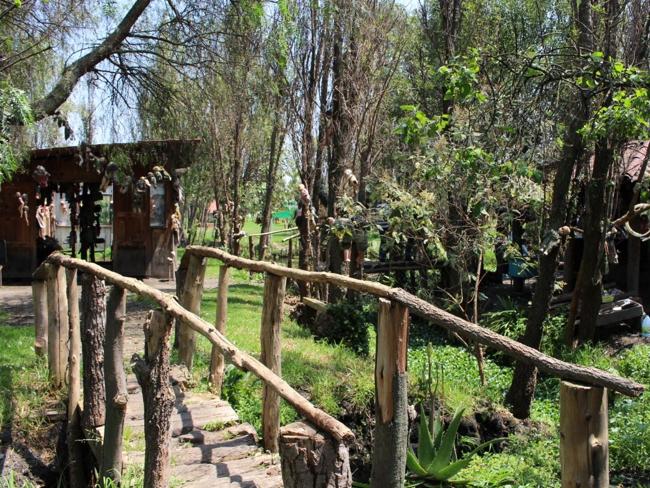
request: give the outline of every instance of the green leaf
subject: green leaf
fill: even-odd
[[[491,272],[495,272],[497,269],[497,258],[494,248],[491,244],[484,249],[483,262],[483,267],[485,271]]]
[[[440,446],[432,463],[428,468],[428,472],[437,472],[449,464],[455,443],[456,436],[462,417],[465,408],[461,408],[456,411],[452,420],[449,426],[442,436]]]
[[[418,476],[422,476],[423,477],[428,475],[427,471],[421,466],[411,446],[409,444],[407,451],[407,458],[406,462],[409,470]]]
[[[434,444],[433,441],[423,406],[421,404],[420,409],[420,421],[419,426],[418,449],[417,456],[420,464],[425,467],[429,466],[434,458],[435,454]]]

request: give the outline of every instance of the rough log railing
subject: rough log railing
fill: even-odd
[[[135,279],[127,278],[93,264],[56,254],[51,255],[35,275],[36,280],[47,279],[48,318],[48,353],[57,359],[50,362],[52,382],[60,385],[67,361],[68,320],[62,319],[67,313],[65,279],[62,267],[78,270],[114,285],[114,289],[131,291],[156,302],[161,308],[169,328],[174,318],[179,324],[181,359],[190,368],[194,352],[194,333],[198,332],[209,340],[213,346],[209,380],[214,391],[221,391],[224,360],[253,373],[263,381],[263,427],[265,448],[280,452],[285,486],[350,487],[351,479],[347,446],[355,437],[350,429],[312,404],[289,386],[280,376],[281,343],[280,328],[286,279],[334,285],[373,295],[379,299],[379,318],[375,369],[377,422],[375,428],[371,487],[402,487],[405,475],[405,455],[408,442],[406,374],[409,313],[414,313],[467,339],[498,350],[562,379],[561,399],[562,467],[574,466],[578,461],[585,469],[563,469],[563,486],[574,486],[586,479],[599,480],[594,486],[605,486],[608,481],[607,464],[607,414],[605,397],[606,388],[632,397],[643,393],[643,386],[627,379],[596,369],[563,362],[501,335],[455,316],[401,289],[331,273],[306,271],[238,257],[218,249],[192,245],[186,249],[177,274],[180,301]],[[264,300],[261,328],[261,361],[241,351],[225,337],[229,267],[265,274]],[[222,262],[219,278],[217,316],[214,326],[199,317],[206,261],[210,257]],[[303,424],[280,427],[278,402],[281,397],[294,407],[313,427]],[[119,300],[109,301],[106,336],[120,332]],[[99,472],[117,478],[116,461],[109,451],[103,457],[115,464],[101,467]],[[597,452],[597,464],[576,460],[575,451]],[[109,391],[107,380],[107,405],[120,395],[120,383]],[[580,407],[580,397],[574,392],[576,384],[587,391],[578,393],[591,399],[588,405]],[[108,364],[112,346],[119,350],[119,343],[107,341],[105,355]],[[124,373],[106,364],[107,372],[109,367],[119,375]],[[37,324],[36,331],[42,334],[43,326]],[[106,432],[116,427],[109,427],[107,414]],[[42,292],[35,286],[35,295]],[[144,486],[162,486],[155,483]]]
[[[379,298],[379,318],[376,349],[375,379],[376,387],[376,416],[371,487],[400,487],[404,484],[406,449],[408,443],[406,369],[409,311],[464,338],[502,352],[516,359],[532,364],[541,371],[562,379],[561,398],[561,457],[563,486],[580,486],[588,480],[596,480],[595,487],[608,486],[607,439],[607,411],[605,398],[607,389],[632,397],[640,395],[644,389],[643,385],[598,369],[564,362],[492,331],[453,315],[401,289],[333,273],[307,271],[235,256],[219,249],[200,246],[191,246],[186,249],[183,261],[200,259],[215,258],[223,263],[222,269],[231,267],[266,274],[262,330],[262,359],[270,368],[279,370],[280,345],[277,314],[281,307],[279,296],[283,294],[284,279],[333,285],[373,295]],[[264,429],[266,447],[275,448],[279,418],[274,397],[265,395],[263,408],[265,426],[272,422],[275,429]],[[579,384],[580,395],[590,399],[587,405],[577,406],[574,382]],[[285,454],[284,439],[296,439],[286,427],[280,442],[280,450]],[[283,460],[283,470],[310,471]],[[595,456],[598,462],[591,462],[583,456]],[[303,440],[295,442],[304,447],[307,443]]]
[[[225,325],[228,273],[225,266],[220,276],[219,310],[216,327],[181,305],[175,297],[153,288],[136,279],[128,278],[94,264],[55,253],[34,274],[34,280],[47,288],[48,301],[47,330],[43,332],[44,320],[36,326],[36,335],[49,334],[47,343],[51,383],[60,388],[67,382],[69,387],[69,407],[70,457],[72,462],[80,463],[80,454],[73,449],[84,439],[104,439],[93,451],[101,464],[84,470],[78,463],[70,467],[75,487],[89,485],[88,473],[98,472],[101,478],[110,479],[119,485],[122,469],[122,439],[127,396],[122,350],[124,338],[123,328],[127,290],[154,301],[162,309],[151,316],[145,329],[145,356],[137,359],[134,368],[142,389],[146,409],[156,411],[158,417],[168,422],[173,399],[166,395],[152,395],[152,388],[158,390],[169,381],[169,338],[173,319],[180,320],[181,345],[187,336],[187,328],[204,336],[212,343],[213,349],[210,375],[216,389],[221,387],[224,359],[242,370],[251,372],[263,381],[265,403],[277,405],[276,409],[265,413],[264,427],[266,448],[278,452],[279,402],[281,397],[295,408],[308,424],[293,425],[292,435],[282,447],[288,458],[312,470],[325,484],[313,486],[352,486],[347,447],[355,436],[348,427],[313,405],[279,376],[279,329],[285,292],[276,286],[283,283],[285,278],[271,281],[264,330],[268,330],[269,343],[263,350],[263,357],[267,365],[239,349],[222,334]],[[98,306],[105,296],[102,286],[82,286],[82,321],[86,324],[96,322],[99,316],[105,317],[105,337],[103,341],[104,368],[100,373],[105,384],[105,397],[98,399],[95,391],[84,391],[84,404],[103,404],[105,413],[105,425],[93,425],[82,434],[75,414],[79,414],[80,370],[80,357],[86,358],[87,351],[80,352],[79,347],[86,347],[86,341],[81,341],[77,283],[78,271],[84,284],[92,280],[102,280],[113,286],[105,307]],[[145,421],[145,464],[144,488],[168,486],[169,429]],[[204,258],[200,258],[187,271],[182,301],[197,311],[200,306],[204,268]],[[288,480],[284,486],[304,486],[305,472],[294,473],[287,469],[288,476],[294,476],[294,481]],[[84,384],[96,380],[97,369],[84,364]],[[189,339],[185,345],[189,358],[193,352],[194,339]],[[304,447],[306,441],[315,443],[308,453]],[[319,451],[328,454],[314,459],[311,454]],[[35,295],[41,296],[40,286],[35,286]],[[74,300],[75,305],[69,308],[68,299]],[[94,311],[98,317],[86,317]],[[70,269],[67,282],[65,269]],[[37,339],[36,344],[45,344]]]

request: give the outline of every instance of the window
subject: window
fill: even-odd
[[[166,217],[165,200],[165,186],[163,182],[154,187],[150,187],[150,227],[155,228],[160,228],[165,227],[166,222],[165,215]]]

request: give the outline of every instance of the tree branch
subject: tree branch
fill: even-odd
[[[91,51],[71,64],[65,67],[59,80],[49,93],[34,103],[32,109],[36,120],[52,115],[67,99],[72,92],[77,82],[97,65],[113,54],[127,37],[131,29],[146,8],[152,0],[136,0],[136,1],[117,27],[105,40]]]

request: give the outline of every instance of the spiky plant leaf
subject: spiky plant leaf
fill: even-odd
[[[440,446],[432,462],[427,468],[428,472],[437,472],[449,464],[455,443],[456,436],[462,417],[465,408],[461,408],[456,411],[448,428],[442,435]]]
[[[428,474],[427,470],[423,468],[418,460],[416,455],[411,446],[409,444],[407,451],[407,459],[406,461],[408,469],[417,476],[426,477]]]
[[[433,461],[435,454],[435,449],[434,444],[429,427],[426,415],[422,404],[420,407],[420,418],[419,429],[418,446],[417,457],[420,464],[426,468]]]

